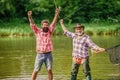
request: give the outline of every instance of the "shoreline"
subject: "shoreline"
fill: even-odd
[[[32,33],[28,33],[26,34],[22,33],[24,34],[19,33],[7,34],[3,33],[5,34],[0,34],[0,37],[31,37],[35,35]],[[95,35],[100,36],[120,36],[120,33],[116,32],[116,33],[107,32],[97,33],[88,32],[86,31],[85,33],[90,36],[97,36]],[[62,33],[57,34],[53,33],[53,36],[62,36],[64,34]]]

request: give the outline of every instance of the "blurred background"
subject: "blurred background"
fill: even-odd
[[[0,0],[0,80],[29,80],[31,79],[31,75],[34,67],[34,62],[36,54],[35,48],[36,46],[36,42],[35,37],[30,27],[29,22],[27,17],[27,13],[29,10],[33,11],[33,18],[38,27],[42,26],[41,25],[41,20],[46,19],[48,19],[51,23],[55,13],[55,8],[59,6],[61,7],[61,10],[56,27],[54,31],[52,39],[54,47],[53,56],[53,61],[54,59],[53,66],[54,80],[70,80],[71,67],[72,61],[72,40],[63,35],[63,31],[60,26],[59,21],[60,19],[64,19],[65,26],[69,29],[67,30],[73,31],[73,28],[77,22],[85,26],[85,33],[89,35],[94,42],[98,45],[102,47],[107,48],[120,44],[120,0]],[[115,64],[111,63],[110,58],[111,56],[106,52],[101,53],[103,54],[96,54],[92,53],[89,48],[90,61],[91,71],[93,79],[94,80],[120,80],[120,64]],[[47,73],[44,65],[43,65],[41,70],[38,75],[37,80],[48,80],[47,75]],[[82,72],[82,68],[80,67],[77,80],[84,80],[85,77]]]
[[[119,27],[120,19],[120,0],[74,0],[64,0],[66,1],[60,0],[20,0],[0,0],[0,36],[6,36],[21,35],[23,36],[32,34],[30,28],[29,30],[28,25],[27,12],[30,10],[34,11],[33,12],[33,18],[38,25],[40,26],[40,21],[44,19],[50,19],[48,20],[52,21],[55,12],[55,8],[59,6],[61,7],[61,12],[59,18],[60,20],[61,18],[65,20],[66,24],[71,24],[67,26],[72,30],[74,25],[71,25],[75,23],[80,23],[85,25],[87,27],[86,32],[90,34],[117,34],[120,32],[120,25]],[[61,28],[57,27],[54,33],[55,34],[61,34],[62,32]],[[59,26],[58,24],[57,26]],[[24,27],[24,31],[23,29]],[[97,24],[99,25],[96,25]],[[92,29],[89,29],[90,28]],[[94,33],[93,32],[94,30]]]

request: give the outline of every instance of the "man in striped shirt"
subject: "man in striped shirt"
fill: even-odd
[[[28,11],[28,17],[30,24],[30,26],[34,33],[36,37],[36,52],[37,52],[34,68],[34,70],[32,74],[32,80],[36,80],[37,75],[38,71],[40,71],[42,64],[44,63],[48,72],[48,76],[49,80],[53,80],[52,65],[52,56],[53,46],[51,38],[53,32],[56,24],[57,19],[59,15],[60,9],[58,8],[56,8],[55,15],[53,20],[51,24],[49,26],[49,22],[50,21],[46,20],[41,21],[42,28],[38,28],[32,18],[32,11]]]
[[[84,26],[79,24],[78,24],[74,27],[75,33],[73,33],[67,30],[65,26],[64,25],[63,21],[61,18],[60,23],[61,25],[65,35],[71,38],[72,38],[73,42],[73,46],[72,59],[72,67],[71,76],[71,80],[76,80],[77,78],[78,70],[80,65],[82,64],[83,68],[83,71],[86,77],[86,80],[91,80],[91,76],[89,63],[89,59],[88,48],[90,47],[93,51],[97,53],[101,52],[105,50],[104,48],[101,48],[94,43],[90,38],[89,36],[84,33]]]

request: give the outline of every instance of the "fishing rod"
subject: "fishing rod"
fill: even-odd
[[[70,14],[63,18],[61,19],[66,19],[73,15],[81,9],[81,7],[79,8]],[[54,0],[54,4],[56,8],[58,7],[56,3],[56,0]],[[61,11],[61,7],[59,7],[60,9]],[[60,19],[60,16],[59,17]]]
[[[60,11],[62,9],[60,8],[62,7],[58,6],[57,7],[56,0],[54,0],[54,2],[55,8],[59,8]],[[60,16],[58,14],[58,19],[60,19]]]
[[[54,0],[54,4],[57,9],[57,7],[56,0]]]
[[[68,15],[62,19],[66,19],[73,15],[81,9],[82,8],[79,8],[73,12],[69,15]]]

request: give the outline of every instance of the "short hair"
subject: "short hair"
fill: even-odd
[[[49,23],[49,20],[43,20],[42,19],[41,24],[46,23],[50,24]]]

